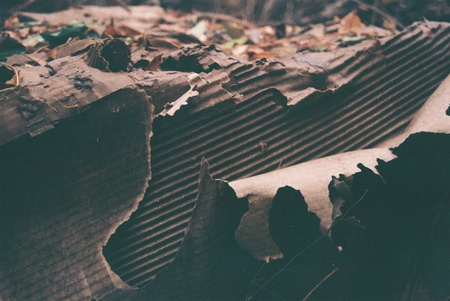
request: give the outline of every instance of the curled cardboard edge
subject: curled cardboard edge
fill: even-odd
[[[91,109],[91,105],[107,97],[112,96],[118,92],[128,90],[136,92],[149,107],[148,134],[145,138],[147,156],[145,160],[149,170],[142,180],[145,184],[136,191],[137,195],[130,201],[130,210],[123,215],[123,219],[112,224],[98,246],[99,254],[120,225],[127,221],[137,209],[140,202],[143,198],[151,178],[150,161],[150,141],[152,133],[153,106],[148,95],[145,90],[136,86],[136,79],[125,73],[108,73],[106,77],[104,72],[88,66],[85,61],[77,57],[66,57],[49,63],[47,67],[35,67],[25,66],[19,68],[21,79],[21,86],[14,89],[6,89],[1,91],[0,98],[0,146],[5,145],[27,134],[34,137],[53,129],[58,124],[69,118],[73,118],[87,110]],[[120,278],[111,268],[105,257],[101,256],[101,262],[115,287],[120,290],[127,290],[134,289],[124,282]],[[111,108],[113,114],[118,113],[121,109],[118,105]]]
[[[114,300],[124,300],[124,296],[129,300],[213,300],[217,299],[224,300],[243,300],[247,292],[248,284],[253,276],[253,272],[257,267],[257,262],[243,249],[237,244],[234,238],[234,233],[244,212],[248,209],[246,201],[233,196],[228,199],[227,194],[232,191],[227,187],[223,187],[223,182],[212,178],[209,172],[209,164],[204,157],[201,161],[198,181],[199,189],[194,210],[185,236],[173,262],[164,269],[144,288],[124,294],[115,296]]]
[[[162,65],[163,70],[176,70],[188,72],[193,72],[203,79],[203,83],[195,77],[188,79],[192,90],[198,90],[200,94],[191,96],[189,91],[171,104],[168,109],[163,112],[158,116],[173,116],[182,106],[187,105],[193,111],[197,111],[213,106],[220,102],[216,96],[212,99],[208,98],[202,86],[208,83],[209,94],[220,92],[222,101],[233,99],[235,104],[268,90],[277,91],[281,96],[281,106],[302,106],[324,95],[334,93],[350,83],[363,72],[364,68],[354,68],[362,61],[369,60],[371,65],[383,61],[382,57],[374,54],[379,50],[379,43],[375,41],[368,41],[343,50],[339,50],[332,54],[322,53],[318,55],[298,54],[288,57],[273,59],[265,59],[254,62],[250,62],[229,56],[213,46],[203,46],[187,47],[174,51]],[[200,108],[195,100],[188,102],[186,98],[203,97],[203,102]],[[188,58],[196,62],[193,66],[186,66],[181,63]],[[213,85],[213,82],[220,82],[220,85]]]
[[[150,98],[143,89],[135,89],[140,94],[147,100],[148,104],[149,114],[150,118],[147,124],[147,132],[146,141],[147,155],[148,173],[144,179],[144,185],[141,187],[140,192],[134,199],[134,202],[130,209],[120,222],[116,223],[107,234],[101,245],[102,250],[107,244],[112,235],[116,232],[120,225],[121,225],[130,219],[133,213],[138,209],[139,203],[143,200],[150,181],[152,177],[151,162],[151,146],[150,142],[153,135],[152,124],[154,116],[154,108],[151,102]],[[102,256],[102,262],[111,278],[113,283],[117,289],[126,290],[134,290],[135,288],[129,285],[120,278],[112,269],[110,265],[104,256]]]
[[[449,106],[448,97],[450,93],[450,75],[444,81],[415,116],[405,132],[386,143],[385,148],[370,149],[344,153],[315,160],[257,176],[230,182],[229,186],[234,190],[238,198],[246,198],[249,203],[249,210],[243,217],[235,236],[238,243],[257,259],[266,261],[283,257],[281,253],[271,236],[269,229],[269,212],[273,199],[279,188],[289,186],[300,191],[304,197],[310,211],[314,213],[320,218],[322,233],[326,234],[332,223],[332,206],[329,196],[328,186],[333,176],[338,176],[339,174],[350,175],[358,171],[357,165],[360,163],[374,171],[378,160],[389,161],[396,157],[391,150],[387,148],[397,146],[413,133],[424,132],[450,133],[450,117],[445,114]]]
[[[361,141],[354,148],[375,143],[390,136],[402,128],[425,99],[423,93],[430,95],[440,81],[445,77],[446,61],[445,43],[439,43],[441,37],[448,33],[448,24],[434,23],[430,27],[437,34],[429,36],[429,27],[422,23],[385,42],[380,42],[380,50],[373,53],[368,49],[360,48],[362,55],[353,58],[351,54],[353,47],[346,48],[344,52],[334,55],[330,53],[324,57],[309,54],[304,63],[287,71],[282,64],[276,62],[270,66],[270,75],[262,70],[266,64],[243,64],[232,59],[225,61],[216,58],[224,55],[198,47],[199,63],[208,75],[216,75],[221,72],[227,73],[231,81],[222,86],[227,90],[244,96],[244,102],[274,101],[276,105],[286,105],[291,117],[310,109],[319,111],[326,108],[337,108],[340,103],[344,103],[342,112],[356,112],[350,102],[356,101],[361,107],[361,114],[354,114],[355,119],[345,120],[336,124],[337,130],[343,125],[349,125],[345,130],[360,130],[352,121],[364,122],[366,116],[373,126],[364,128],[364,133],[357,136],[347,135],[343,142],[332,133],[338,133],[333,129],[330,135],[322,135],[319,140],[328,143],[334,150],[339,150],[329,142],[339,140],[338,146],[348,144],[347,151],[354,141]],[[156,191],[163,191],[153,194],[150,190],[142,204],[142,211],[130,219],[129,229],[119,233],[118,240],[110,240],[110,253],[105,252],[115,270],[119,271],[124,280],[134,285],[145,286],[161,269],[172,261],[178,246],[174,247],[172,227],[175,223],[172,217],[184,214],[183,227],[177,231],[177,244],[181,243],[195,199],[197,167],[174,173],[171,164],[190,164],[183,149],[168,153],[157,145],[153,145],[155,150],[166,164],[160,169],[162,177],[158,179],[154,173]],[[209,84],[210,89],[199,91],[200,95],[189,99],[189,105],[180,107],[183,112],[175,113],[174,117],[168,116],[154,119],[163,133],[160,140],[154,141],[161,146],[175,138],[163,138],[196,132],[200,129],[195,124],[200,116],[211,118],[223,115],[232,116],[235,110],[215,110],[217,107],[203,111],[194,105],[200,103],[206,105],[217,99],[212,91],[219,86]],[[337,95],[327,95],[337,97],[338,102],[334,102],[332,98],[309,97],[300,101],[298,105],[292,105],[280,91],[300,91],[306,87],[312,86],[303,65],[318,71],[318,79],[327,79],[314,87],[321,88],[328,87],[328,77],[319,70],[325,67],[328,74],[339,80],[346,80],[352,76],[356,75],[345,88],[336,90]],[[146,233],[149,235],[163,235],[163,243],[146,240],[136,228],[153,224],[154,219],[151,208],[154,200],[165,197],[173,206],[161,205],[167,218],[163,224],[164,229],[153,227]],[[179,69],[170,67],[165,70],[179,70],[200,72],[194,57],[194,64],[179,63]],[[244,169],[250,166],[253,174],[262,173],[249,163],[242,161],[238,154],[231,160]],[[417,80],[416,72],[420,73],[425,66],[428,71],[440,67],[435,72],[427,73],[428,77]],[[142,258],[139,249],[132,247],[143,244],[150,250],[146,258]],[[233,180],[243,175],[233,171],[233,179],[228,172],[225,176],[217,175],[218,178]],[[164,263],[157,261],[159,252],[171,253],[164,259]],[[170,191],[177,187],[185,193],[170,197]],[[314,156],[318,157],[330,152],[329,148],[323,147],[321,153],[317,151]],[[246,126],[258,118],[256,113],[254,117],[243,120]],[[267,167],[264,172],[275,169],[280,160]],[[184,180],[182,186],[172,185],[181,179],[181,173]],[[186,49],[184,56],[196,56],[191,51]],[[174,129],[173,135],[168,135],[166,129]],[[396,115],[389,112],[388,108],[395,108]],[[296,159],[297,163],[303,155],[302,150],[298,149],[301,154]],[[215,162],[211,161],[213,170],[217,169]],[[289,141],[285,135],[282,140],[292,145]],[[168,100],[179,97],[161,97]],[[311,142],[320,147],[320,142]],[[215,132],[209,128],[207,134]],[[213,69],[211,62],[217,63]],[[196,139],[204,135],[195,135]],[[261,147],[264,155],[264,143]],[[328,63],[321,64],[322,59]],[[174,177],[167,177],[168,173]],[[210,148],[215,152],[216,148]]]
[[[95,233],[97,236],[91,235],[94,233],[88,233],[89,239],[81,236],[83,232],[71,233],[74,238],[79,239],[84,243],[78,244],[77,248],[91,248],[92,239],[99,239],[95,242],[94,251],[96,253],[91,253],[88,255],[95,255],[98,259],[93,263],[101,265],[102,271],[105,271],[109,277],[99,279],[102,280],[109,279],[109,283],[104,285],[113,285],[117,292],[124,290],[130,290],[132,288],[121,280],[111,269],[105,258],[102,256],[101,252],[102,246],[106,245],[109,238],[115,231],[120,224],[129,219],[131,215],[137,208],[139,203],[143,198],[145,192],[148,186],[148,182],[151,178],[150,159],[150,138],[152,134],[152,109],[153,109],[148,96],[143,89],[130,88],[126,88],[110,94],[111,98],[102,102],[97,102],[94,110],[98,109],[100,104],[101,110],[108,116],[116,116],[128,124],[135,125],[142,129],[142,135],[136,136],[129,135],[130,138],[142,145],[140,155],[143,155],[135,158],[135,160],[139,160],[142,166],[141,173],[136,175],[133,180],[128,183],[128,188],[130,187],[134,188],[123,201],[124,206],[128,206],[127,210],[120,212],[120,216],[116,211],[118,210],[114,206],[110,207],[112,213],[116,214],[115,218],[107,218],[101,221],[107,223],[108,228],[99,227],[99,233]],[[79,272],[85,278],[81,281],[76,277],[70,277],[65,280],[67,287],[59,286],[52,284],[51,277],[52,273],[48,277],[44,272],[40,282],[33,282],[33,276],[29,273],[20,273],[20,269],[14,276],[23,280],[20,285],[30,284],[30,292],[21,290],[21,293],[17,292],[11,292],[14,294],[18,294],[22,297],[17,297],[17,300],[22,300],[25,298],[28,300],[29,297],[24,297],[22,295],[34,293],[31,289],[32,284],[34,290],[44,291],[42,294],[46,294],[53,299],[58,299],[64,296],[59,294],[65,294],[68,292],[61,292],[70,285],[70,288],[75,292],[79,292],[91,283],[91,282],[100,281],[87,272],[84,272],[85,265],[84,264],[85,257],[80,260],[77,264],[70,267]],[[131,104],[133,109],[139,114],[139,121],[132,118],[122,118],[128,116],[122,114],[127,114],[127,104]],[[67,269],[70,266],[64,266],[61,259],[58,264],[52,265],[48,265],[47,273],[51,270],[59,271],[63,269]],[[94,297],[101,297],[105,293],[104,288],[95,287],[90,293]],[[68,227],[73,226],[72,230],[74,228],[78,231],[81,227],[84,231],[87,226],[83,223],[67,225]],[[37,251],[33,248],[26,248],[23,254],[30,254],[34,255]],[[113,148],[109,148],[107,153],[113,157],[117,155],[117,150]],[[115,184],[110,183],[110,181],[104,181],[105,186],[114,185],[113,189],[123,189]],[[97,161],[95,160],[86,162],[86,165],[89,169]],[[52,253],[43,255],[45,260],[49,259],[52,263]],[[72,149],[72,152],[83,152],[83,144],[80,144],[80,149]],[[57,195],[63,199],[70,199],[70,194]],[[67,244],[67,249],[69,253],[74,251],[69,247],[73,240],[70,240]],[[49,229],[42,226],[42,233],[44,237]],[[46,240],[42,240],[41,248],[47,243],[51,244]],[[54,285],[56,288],[52,288],[51,296],[49,290],[49,285]],[[31,232],[35,231],[40,227],[36,227],[36,229],[26,229]],[[127,166],[127,163],[120,162],[122,167]],[[10,292],[6,289],[5,296],[9,296]],[[89,202],[94,202],[99,200],[93,199],[89,199]],[[37,299],[41,295],[33,295],[33,298]],[[118,135],[114,130],[109,134]],[[122,144],[122,146],[126,148],[131,145]],[[40,137],[28,139],[31,141],[35,139],[38,140]],[[80,196],[80,204],[83,199],[84,196]],[[42,135],[41,138],[48,138],[49,135],[46,136]],[[96,224],[97,226],[101,223],[97,220]],[[88,280],[88,283],[83,283],[84,280]],[[108,125],[101,124],[104,128]],[[1,285],[8,285],[8,283],[6,282]],[[131,101],[126,97],[132,97]],[[111,160],[112,164],[113,163],[118,161]],[[67,210],[71,210],[74,208],[67,208]],[[23,242],[25,245],[30,242]],[[101,181],[101,177],[96,181]],[[25,271],[29,267],[24,267]],[[15,281],[15,277],[10,281]],[[15,247],[20,248],[19,244]],[[60,156],[65,154],[56,154]],[[91,115],[90,120],[92,120],[92,113]],[[42,264],[46,264],[44,260]],[[42,286],[39,290],[38,286]],[[31,183],[30,186],[35,185]]]
[[[82,57],[66,57],[52,61],[45,67],[22,66],[16,69],[20,77],[20,87],[0,90],[0,146],[26,135],[34,137],[54,128],[54,125],[67,118],[75,116],[88,109],[91,104],[122,89],[129,88],[136,89],[141,88],[151,97],[155,85],[164,85],[173,81],[175,76],[180,83],[180,75],[169,72],[162,74],[150,74],[138,70],[128,73],[107,73],[97,69],[89,67]],[[171,95],[181,93],[176,91]]]

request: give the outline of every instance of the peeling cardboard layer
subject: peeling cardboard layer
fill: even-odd
[[[86,98],[78,100],[89,102],[90,107],[74,117],[52,123],[53,129],[32,138],[25,135],[0,147],[2,172],[0,178],[0,187],[2,198],[0,205],[1,222],[0,253],[0,299],[5,301],[32,300],[108,300],[111,296],[131,289],[110,268],[102,253],[102,248],[119,225],[129,218],[142,198],[150,177],[150,145],[152,112],[149,100],[145,93],[136,89],[122,89],[99,100],[93,100],[101,91],[95,90],[91,94],[86,92]],[[2,101],[3,108],[10,106],[12,110],[2,109],[2,114],[9,112],[9,116],[16,116],[12,113],[22,96],[12,97]],[[42,102],[41,111],[37,111],[36,116],[52,109],[49,104]],[[29,130],[24,123],[12,138]],[[60,114],[64,117],[70,110],[52,112]],[[29,87],[30,95],[40,87]],[[72,77],[68,76],[64,84],[69,85]],[[65,107],[59,102],[58,109]],[[79,109],[83,109],[82,105],[75,104]]]
[[[309,211],[314,213],[319,217],[322,229],[325,234],[331,225],[332,207],[328,197],[329,195],[328,186],[332,177],[341,174],[352,174],[359,170],[356,164],[361,163],[373,169],[377,164],[377,159],[390,160],[395,157],[388,149],[371,149],[344,153],[315,160],[269,173],[231,182],[229,184],[239,198],[246,198],[249,203],[249,211],[244,215],[241,223],[236,233],[236,240],[251,254],[259,260],[280,259],[282,255],[273,241],[269,231],[269,211],[272,206],[272,201],[280,187],[288,186],[300,191],[304,197]]]
[[[308,210],[316,214],[320,218],[322,231],[324,235],[331,227],[333,214],[331,204],[328,200],[329,193],[328,188],[330,179],[339,175],[352,175],[359,169],[358,164],[362,164],[367,168],[375,170],[378,160],[389,161],[396,157],[391,150],[379,148],[344,153],[304,163],[265,174],[231,182],[229,184],[234,190],[238,198],[247,198],[250,210],[243,216],[242,221],[236,234],[236,240],[258,260],[268,260],[272,258],[279,258],[281,254],[270,236],[269,225],[269,211],[272,206],[272,201],[281,187],[287,186],[300,190],[308,206]],[[395,142],[401,138],[405,139],[413,134],[427,132],[445,134],[450,134],[450,118],[446,114],[450,84],[450,77],[447,77],[413,118],[410,124],[402,134],[390,141],[385,142],[390,146],[398,146]]]
[[[68,58],[51,62],[47,67],[21,67],[18,72],[21,76],[21,86],[15,89],[8,89],[0,95],[2,108],[0,112],[0,145],[4,144],[27,134],[34,136],[41,134],[52,128],[61,120],[78,114],[87,108],[92,103],[114,92],[134,84],[132,80],[125,75],[105,73],[99,70],[88,67],[84,61],[76,58]]]
[[[315,160],[269,173],[234,181],[228,184],[233,188],[238,198],[246,198],[249,203],[249,211],[244,215],[241,223],[236,233],[236,240],[257,259],[262,260],[276,259],[282,256],[271,236],[269,229],[269,212],[272,207],[272,202],[281,187],[288,186],[298,190],[302,194],[310,212],[315,213],[320,220],[322,232],[326,234],[331,227],[336,215],[329,200],[331,196],[329,189],[330,181],[335,181],[338,176],[343,177],[353,174],[359,169],[361,164],[366,168],[376,171],[379,160],[390,161],[395,158],[396,150],[378,148],[344,153]],[[399,146],[395,143],[400,137],[405,137],[402,150],[408,147],[412,149],[411,142],[404,142],[410,136],[419,133],[435,133],[446,134],[450,133],[450,118],[445,114],[448,103],[447,95],[450,88],[450,76],[444,81],[414,117],[404,133],[390,141],[390,146]],[[430,143],[430,148],[436,147]]]
[[[86,56],[82,53],[74,57],[66,57],[50,62],[46,67],[35,67],[29,66],[17,67],[17,71],[20,76],[20,86],[2,90],[0,94],[0,145],[6,144],[25,135],[36,136],[54,128],[55,124],[67,118],[75,116],[88,109],[90,104],[119,90],[126,88],[141,88],[146,91],[148,95],[155,95],[156,107],[159,111],[167,102],[168,96],[178,97],[183,94],[189,85],[186,75],[174,72],[166,72],[162,75],[158,75],[139,70],[130,73],[106,72],[90,67],[84,59]]]
[[[262,62],[255,64],[224,58],[222,54],[208,47],[209,55],[201,51],[186,50],[174,55],[170,64],[164,65],[167,70],[181,70],[189,72],[206,72],[210,78],[223,78],[224,72],[230,81],[208,86],[206,90],[196,95],[194,103],[202,103],[199,107],[189,105],[192,98],[186,100],[188,105],[179,108],[186,113],[156,118],[154,125],[155,134],[152,140],[152,182],[140,207],[127,223],[123,225],[111,239],[104,253],[113,268],[130,285],[144,286],[173,259],[183,238],[195,201],[199,163],[204,156],[211,164],[211,175],[231,181],[271,171],[315,158],[376,145],[404,129],[411,117],[448,73],[449,67],[450,27],[446,24],[429,22],[411,26],[399,35],[376,44],[370,43],[355,47],[352,54],[345,53],[296,55],[288,60],[298,60],[300,67],[289,69],[281,62]],[[213,100],[208,96],[224,89],[229,92],[229,102],[238,104],[217,109],[217,105],[207,105]],[[186,69],[180,68],[186,60],[192,60]],[[278,252],[267,252],[268,256]]]
[[[199,74],[192,73],[188,78],[190,89],[175,101],[166,104],[164,110],[160,112],[158,116],[172,116],[176,113],[180,115],[186,114],[193,111],[202,111],[208,108],[213,108],[220,111],[233,106],[240,100],[240,95],[233,95],[221,86],[223,83],[227,83],[229,79],[226,73],[217,74],[217,76],[203,73]],[[211,99],[205,103],[204,99]]]
[[[220,181],[212,179],[208,172],[209,167],[207,161],[202,159],[199,183],[199,190],[193,215],[189,223],[188,230],[175,259],[150,285],[129,296],[126,300],[243,300],[248,290],[248,284],[258,263],[243,249],[235,242],[234,235],[243,214],[248,208],[245,200],[239,200],[233,195],[229,196],[231,190],[223,185]]]
[[[207,263],[232,262],[225,253],[211,259],[209,252],[198,254],[191,251],[204,244],[208,247],[215,243],[213,234],[202,232],[205,222],[198,212],[191,217],[197,194],[197,178],[200,159],[203,155],[213,163],[211,174],[232,181],[326,155],[373,145],[402,129],[425,99],[448,72],[449,27],[444,23],[415,24],[399,36],[378,43],[370,43],[351,48],[352,52],[302,56],[298,55],[277,61],[261,61],[255,64],[234,59],[212,48],[185,49],[182,54],[174,54],[173,64],[163,65],[169,71],[150,73],[138,70],[128,73],[107,73],[88,67],[82,57],[65,57],[54,61],[45,67],[20,67],[20,87],[2,90],[0,105],[0,149],[6,168],[1,178],[4,210],[2,248],[1,298],[7,300],[83,299],[126,300],[155,298],[164,300],[166,295],[183,298],[183,291],[167,287],[166,283],[181,284],[180,275],[190,275],[193,287],[183,287],[195,301],[204,292],[197,288],[206,283],[203,288],[227,297],[220,283],[210,284],[209,266],[205,266],[202,273],[193,270],[198,256]],[[155,136],[152,140],[152,167],[156,175],[144,197],[149,174],[148,158],[151,115],[147,96],[136,85],[158,99],[156,106],[161,113],[155,122]],[[256,258],[275,258],[281,255],[270,236],[263,246],[246,246]],[[318,179],[318,202],[305,193],[306,202],[317,205],[317,216],[331,209],[320,202],[324,194],[323,183]],[[143,286],[171,262],[177,252],[180,256],[144,291],[132,291],[115,273],[130,284]],[[111,238],[103,252],[112,269],[100,252],[116,227],[127,219],[144,196],[142,207]],[[97,130],[108,140],[99,150],[87,142]],[[232,245],[232,258],[246,253],[227,235],[225,241],[219,240],[219,244]],[[372,163],[375,157],[392,156],[391,152],[384,150],[364,151]],[[208,192],[216,189],[203,166],[201,184],[209,187]],[[41,153],[44,159],[21,154],[29,149]],[[330,216],[321,216],[323,230],[330,224]],[[230,269],[222,275],[227,279],[239,269]],[[198,197],[197,208],[205,208],[205,200]],[[177,104],[167,111],[162,108],[166,102]],[[73,134],[70,142],[62,143],[68,132]],[[104,161],[87,160],[100,154]],[[268,217],[265,209],[254,216]],[[193,58],[188,70],[180,68]],[[341,169],[353,171],[355,164]],[[191,78],[185,73],[172,70],[193,72]],[[189,236],[184,235],[190,220]],[[36,265],[43,274],[35,275]],[[275,199],[279,190],[270,191]],[[271,228],[263,228],[263,237]],[[189,257],[189,269],[183,265]],[[247,256],[249,266],[255,261]],[[439,128],[445,132],[447,122]],[[184,247],[178,249],[184,237]],[[23,171],[38,170],[32,174]],[[330,178],[328,168],[324,175]]]
[[[278,187],[268,213],[261,217],[265,204],[249,204],[249,209],[241,221],[242,214],[247,210],[245,198],[239,198],[241,180],[227,184],[211,178],[206,161],[202,159],[197,200],[187,233],[174,260],[145,287],[128,295],[128,300],[269,300],[275,299],[292,300],[299,296],[306,296],[330,270],[338,273],[314,294],[313,300],[363,300],[372,298],[396,300],[409,293],[408,282],[414,283],[418,260],[424,255],[430,261],[424,264],[428,273],[439,273],[430,279],[420,279],[422,285],[426,285],[432,294],[441,299],[449,292],[445,287],[445,273],[435,265],[446,264],[445,236],[429,235],[435,231],[448,234],[448,214],[437,220],[440,208],[449,208],[448,197],[449,189],[448,185],[450,161],[446,151],[450,145],[450,135],[422,132],[414,134],[391,152],[388,161],[378,159],[370,168],[360,163],[346,178],[345,190],[342,185],[343,177],[327,179],[329,194],[324,196],[321,202],[336,205],[338,197],[341,214],[334,216],[332,225],[324,236],[319,230],[319,218],[309,210],[302,193],[288,185]],[[246,223],[245,216],[250,214],[257,224],[261,218],[266,225],[242,234],[246,243],[251,242],[261,249],[266,243],[267,237],[261,237],[258,233],[267,231],[283,252],[284,259],[269,262],[258,267],[255,260],[236,244],[233,235],[240,221],[240,227]],[[274,179],[289,181],[281,169],[275,173],[249,178],[260,185],[251,192],[262,195],[261,185],[271,185]],[[316,164],[316,168],[309,175],[318,178],[327,173],[329,165]],[[353,160],[342,160],[342,154],[328,158],[332,164],[340,164],[346,170],[346,163],[353,164]],[[320,159],[297,166],[304,166],[325,160]],[[291,175],[302,178],[305,170]],[[312,184],[318,190],[318,196],[323,188]],[[427,246],[430,238],[433,242],[433,247]],[[371,150],[383,154],[381,150]]]
[[[448,268],[446,260],[448,225],[450,162],[448,154],[450,134],[419,131],[410,135],[401,145],[391,150],[377,149],[346,153],[312,161],[266,174],[228,183],[212,180],[207,171],[206,161],[202,161],[199,184],[199,192],[191,221],[180,249],[174,261],[143,289],[135,300],[171,300],[175,299],[194,300],[270,300],[274,298],[292,300],[315,290],[315,286],[330,270],[337,274],[314,294],[315,300],[363,300],[372,298],[397,300],[406,295],[414,296],[415,290],[410,284],[420,282],[421,289],[439,300],[448,296],[445,268],[437,268],[443,265]],[[236,233],[237,242],[259,259],[266,259],[268,263],[257,268],[254,260],[243,255],[230,235],[245,210],[239,211],[247,199],[249,203],[249,209],[242,218]],[[319,232],[320,211],[312,207],[318,204],[326,209],[326,218],[330,220],[326,233]],[[283,259],[269,262],[268,258],[277,259],[282,255],[264,256],[269,243],[283,250]],[[430,98],[432,104],[446,99],[441,88]],[[246,295],[242,281],[251,287]],[[222,206],[236,209],[234,214]],[[419,116],[428,116],[427,111],[423,110]],[[333,214],[328,209],[333,204]],[[240,285],[236,285],[238,275]],[[234,272],[226,273],[234,268]]]
[[[359,163],[360,171],[330,183],[330,200],[339,205],[341,214],[334,217],[332,226],[328,234],[331,240],[321,235],[312,243],[296,250],[294,259],[283,271],[279,265],[270,275],[270,266],[276,265],[277,261],[267,265],[267,272],[258,275],[271,280],[275,272],[282,272],[270,282],[262,281],[258,285],[265,285],[263,290],[256,284],[249,298],[256,300],[271,300],[270,295],[289,300],[308,295],[313,300],[398,300],[404,298],[416,298],[425,293],[425,299],[441,300],[449,295],[448,272],[449,263],[447,259],[449,227],[449,191],[448,182],[450,178],[450,158],[447,151],[450,146],[450,134],[421,132],[409,136],[406,141],[392,151],[396,158],[386,162],[379,159],[376,169],[370,169]],[[323,276],[331,275],[316,291],[309,295],[315,283],[302,287],[307,280],[321,271]],[[303,214],[303,219],[291,225],[305,231],[314,229],[314,223],[308,222]],[[277,243],[281,243],[272,230],[274,221],[271,211],[269,221],[273,238]],[[308,233],[293,232],[308,241]],[[284,201],[288,206],[289,195],[284,192]],[[271,208],[277,207],[277,193]],[[285,245],[279,244],[285,249],[283,255],[289,256]],[[300,240],[298,236],[291,236],[291,241]],[[292,212],[295,208],[292,204],[289,207]],[[289,221],[288,214],[283,219]],[[293,233],[285,229],[284,233]],[[308,265],[313,262],[313,269]]]

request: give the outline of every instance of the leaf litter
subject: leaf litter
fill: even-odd
[[[365,25],[354,11],[341,19],[337,17],[323,24],[313,24],[304,27],[283,23],[262,26],[226,15],[196,12],[186,13],[149,6],[139,13],[137,7],[132,7],[131,13],[121,8],[113,7],[99,7],[91,6],[83,8],[71,8],[65,11],[48,14],[21,12],[16,13],[6,20],[2,29],[1,49],[6,49],[0,53],[0,60],[5,60],[9,55],[25,53],[35,55],[42,53],[48,56],[37,55],[42,60],[51,61],[54,57],[54,49],[63,44],[88,38],[119,38],[125,41],[131,50],[134,63],[138,62],[146,68],[152,61],[152,70],[156,69],[158,58],[164,59],[170,51],[194,44],[214,45],[226,52],[242,59],[255,60],[272,57],[276,58],[300,52],[324,52],[355,44],[367,39],[393,36],[395,30]],[[143,49],[152,53],[140,58],[132,53],[141,54]],[[148,60],[144,65],[141,59]]]

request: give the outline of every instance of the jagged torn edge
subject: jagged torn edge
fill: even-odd
[[[389,161],[396,157],[394,152],[387,148],[397,146],[412,134],[422,132],[450,133],[450,118],[446,114],[448,107],[448,98],[450,87],[450,75],[444,81],[414,117],[408,128],[402,133],[383,144],[384,148],[355,151],[336,155],[315,160],[298,165],[245,179],[229,182],[230,187],[234,190],[238,198],[246,198],[249,203],[249,211],[243,216],[242,221],[236,233],[236,240],[243,247],[256,259],[268,261],[272,259],[280,258],[282,255],[272,238],[269,231],[269,211],[274,197],[280,187],[289,186],[300,191],[308,205],[308,210],[315,213],[320,219],[322,233],[326,234],[332,223],[332,206],[330,202],[328,186],[333,177],[340,174],[349,175],[359,171],[358,164],[361,164],[370,169],[376,171],[377,160]]]
[[[164,109],[156,116],[173,116],[184,106],[191,104],[189,100],[191,100],[195,97],[200,96],[201,92],[198,91],[204,87],[208,87],[208,85],[217,85],[220,92],[221,96],[214,95],[214,99],[207,99],[200,104],[192,104],[194,106],[199,107],[196,109],[203,109],[207,107],[210,107],[228,100],[232,100],[235,104],[243,97],[238,94],[233,94],[223,88],[223,84],[231,81],[226,73],[223,72],[218,74],[210,73],[193,73],[188,76],[188,82],[191,88],[176,100],[167,104]]]
[[[356,164],[361,163],[370,168],[376,167],[377,159],[388,161],[396,157],[389,149],[372,149],[345,153],[319,159],[294,166],[241,180],[233,181],[228,184],[234,191],[239,199],[246,198],[249,203],[249,211],[245,213],[235,234],[236,241],[255,258],[266,261],[281,258],[282,254],[270,235],[269,226],[269,212],[274,197],[280,187],[288,186],[301,192],[308,206],[308,210],[316,214],[319,218],[322,233],[326,234],[332,223],[332,205],[329,200],[328,184],[334,175],[343,174],[352,174],[359,170]]]
[[[130,219],[133,213],[137,210],[140,203],[144,198],[146,192],[149,186],[149,183],[152,177],[151,162],[151,146],[150,142],[153,135],[153,129],[152,124],[154,117],[154,107],[151,102],[151,99],[143,89],[134,88],[137,92],[141,94],[147,101],[149,105],[149,113],[150,119],[147,125],[147,132],[146,141],[147,155],[148,173],[145,179],[145,184],[141,187],[141,191],[138,196],[135,197],[134,203],[131,209],[123,219],[123,220],[111,228],[104,241],[102,242],[101,247],[102,249],[106,246],[112,235],[114,235],[118,228]],[[105,257],[101,249],[103,263],[113,282],[115,286],[119,289],[128,290],[132,290],[136,289],[123,281],[112,269],[109,263]],[[116,293],[120,294],[120,291]]]

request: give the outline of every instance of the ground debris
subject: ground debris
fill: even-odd
[[[0,225],[4,235],[0,239],[0,300],[78,299],[83,300],[294,300],[303,299],[332,300],[366,299],[368,293],[385,299],[416,295],[415,284],[438,300],[447,293],[432,275],[437,264],[431,257],[443,255],[446,245],[429,232],[448,235],[446,215],[433,215],[440,208],[448,208],[448,136],[449,132],[448,79],[436,90],[450,69],[449,23],[427,22],[415,23],[401,31],[364,25],[356,12],[321,24],[302,26],[282,23],[261,26],[224,15],[168,11],[156,6],[129,7],[130,11],[120,8],[75,7],[55,14],[17,13],[6,21],[0,40],[2,61],[0,65],[0,151],[2,155]],[[434,244],[428,251],[422,242],[428,239]],[[389,276],[378,281],[383,270],[389,271]],[[45,266],[36,278],[35,266]]]

